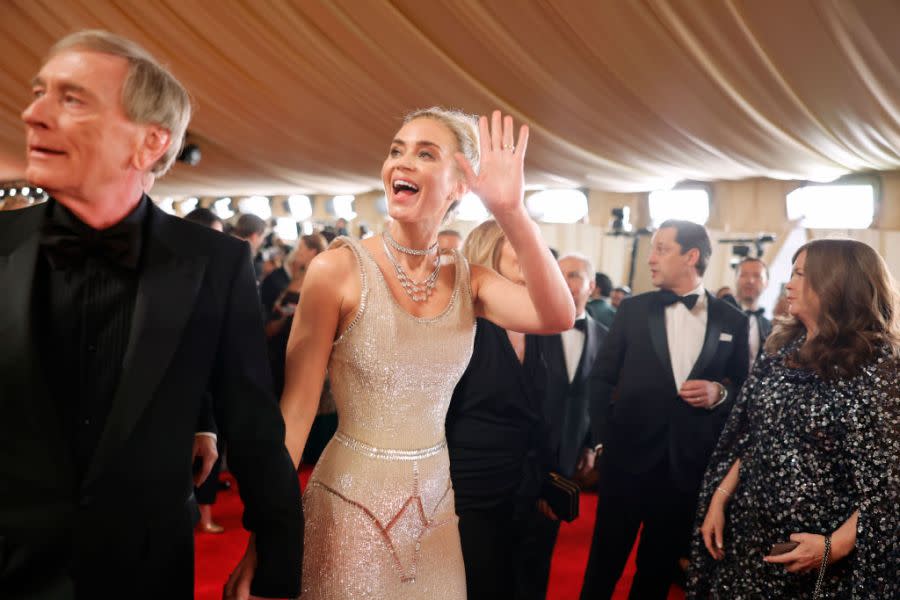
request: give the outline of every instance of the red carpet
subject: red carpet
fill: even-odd
[[[196,535],[196,600],[220,600],[224,582],[241,556],[247,542],[247,534],[241,527],[240,520],[242,505],[236,492],[233,489],[219,494],[213,509],[214,520],[226,528],[226,532],[220,535],[200,534]],[[585,494],[582,498],[580,510],[582,516],[571,524],[563,524],[553,559],[547,600],[577,600],[587,559],[593,527],[597,500],[595,495]],[[614,596],[615,600],[625,600],[634,570],[633,554]],[[682,592],[673,587],[668,600],[683,600],[684,596]],[[304,468],[300,476],[304,486],[310,474],[310,468]]]

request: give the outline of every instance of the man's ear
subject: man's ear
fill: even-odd
[[[696,267],[700,257],[700,250],[697,248],[690,248],[686,254],[687,255],[688,265],[692,267]]]
[[[153,166],[165,153],[169,148],[172,142],[170,131],[158,125],[149,124],[143,126],[143,131],[139,141],[139,144],[133,159],[133,166],[140,171],[149,171]]]

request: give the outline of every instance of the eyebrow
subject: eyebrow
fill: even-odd
[[[69,81],[62,80],[59,85],[62,92],[75,92],[93,98],[94,94],[85,87]],[[32,78],[31,83],[31,87],[41,86],[46,88],[46,81],[39,75]]]
[[[426,146],[433,147],[439,150],[442,148],[438,144],[427,140],[416,141],[414,145],[421,146]],[[399,138],[395,138],[392,142],[393,145],[407,145],[407,142]]]

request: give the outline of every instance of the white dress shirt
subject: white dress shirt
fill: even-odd
[[[758,356],[761,344],[760,337],[760,329],[758,317],[754,315],[748,315],[749,323],[749,366],[751,371],[757,356]],[[752,310],[754,307],[742,306],[743,310]]]
[[[570,384],[573,381],[580,363],[586,338],[585,333],[573,327],[572,329],[562,332],[561,336],[568,376]],[[575,319],[575,320],[586,318],[584,312]]]
[[[685,295],[697,294],[699,299],[691,311],[681,302],[677,302],[665,308],[665,319],[668,349],[676,385],[676,389],[680,389],[688,377],[701,352],[705,339],[708,315],[706,292],[704,286],[700,285]]]

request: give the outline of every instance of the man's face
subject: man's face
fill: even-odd
[[[439,251],[443,254],[451,253],[455,250],[461,250],[464,242],[460,236],[452,234],[443,234],[438,236],[437,242],[438,242]]]
[[[673,289],[688,278],[695,272],[695,264],[699,254],[697,250],[693,249],[683,254],[681,246],[676,240],[677,230],[672,227],[665,227],[658,230],[653,236],[651,242],[651,251],[648,261],[651,273],[651,279],[654,286],[664,289]]]
[[[252,233],[247,239],[247,240],[251,247],[252,253],[255,255],[263,244],[265,240],[264,233]]]
[[[560,260],[559,265],[573,298],[576,308],[576,314],[580,315],[584,312],[587,303],[595,286],[593,274],[588,272],[588,270],[583,262],[573,257],[568,257]]]
[[[743,304],[750,305],[755,305],[761,295],[766,288],[768,283],[768,279],[764,265],[756,261],[746,261],[740,264],[737,279],[737,292],[739,301]]]
[[[54,56],[43,66],[33,82],[31,103],[21,114],[26,125],[27,147],[26,179],[34,185],[42,187],[52,195],[85,198],[120,185],[127,178],[134,175],[133,162],[141,146],[143,127],[130,121],[125,114],[122,104],[122,92],[129,65],[124,58],[88,51],[68,50]]]
[[[618,308],[623,299],[627,297],[624,291],[618,290],[614,290],[611,295],[610,302],[613,307]]]

